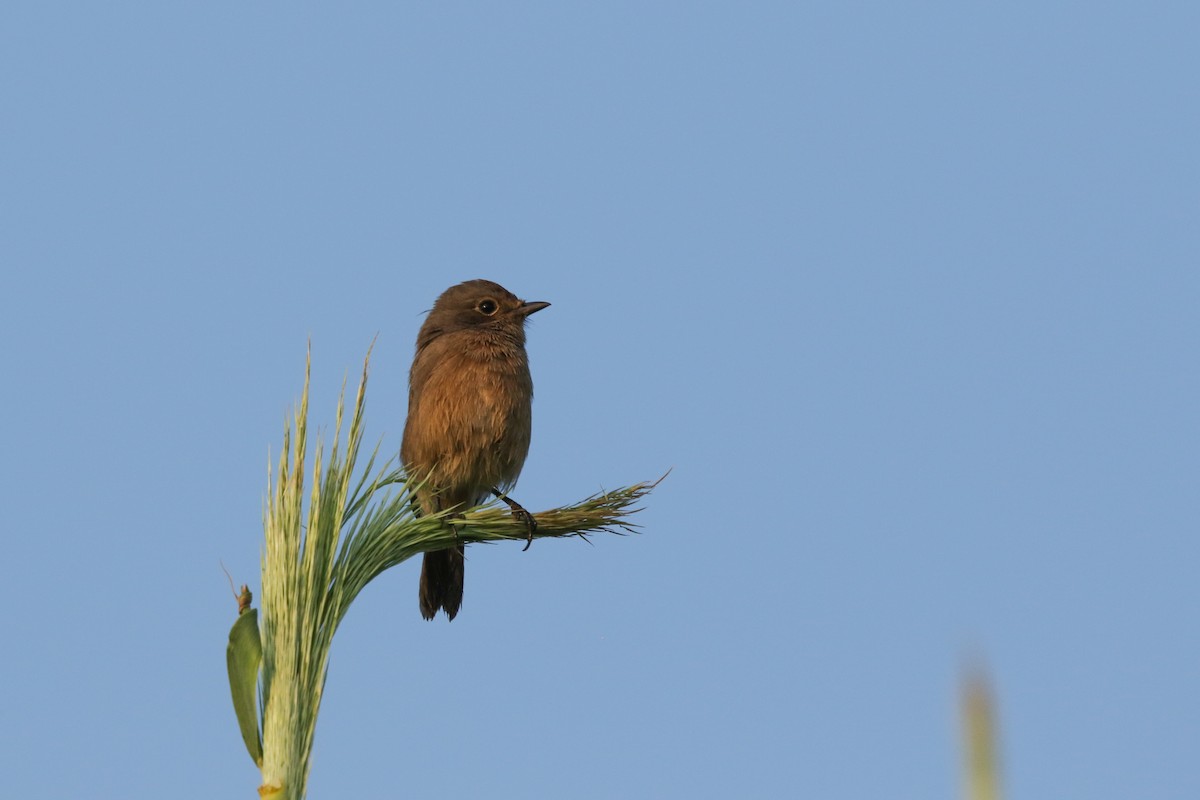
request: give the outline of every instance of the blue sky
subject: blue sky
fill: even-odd
[[[0,12],[0,228],[6,578],[0,585],[7,653],[0,668],[0,796],[19,797],[251,796],[258,778],[236,732],[223,657],[235,607],[219,562],[257,590],[265,468],[302,381],[306,340],[313,340],[313,423],[330,427],[337,390],[377,334],[368,399],[368,439],[398,450],[412,345],[424,311],[447,285],[481,276],[554,306],[531,320],[529,346],[536,388],[533,447],[514,497],[536,510],[674,470],[646,504],[642,536],[471,549],[463,613],[451,624],[419,619],[414,562],[385,574],[359,598],[336,640],[314,758],[310,796],[572,797],[956,797],[960,786],[956,686],[965,661],[986,662],[997,696],[1009,797],[1197,797],[1200,726],[1197,521],[1200,472],[1200,157],[1196,6],[1187,3],[521,4],[113,4],[7,3]]]

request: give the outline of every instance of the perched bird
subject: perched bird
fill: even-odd
[[[529,449],[531,430],[532,383],[525,347],[525,323],[529,315],[549,306],[547,302],[525,302],[492,281],[470,280],[448,288],[436,301],[419,332],[410,377],[408,413],[400,455],[407,474],[421,485],[416,498],[423,513],[475,506],[494,493],[528,522],[531,540],[535,526],[531,515],[504,494],[517,480]],[[464,547],[425,553],[419,590],[421,616],[430,621],[441,608],[452,621],[461,606],[464,574]]]

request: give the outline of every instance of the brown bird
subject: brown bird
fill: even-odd
[[[503,493],[516,484],[530,445],[532,384],[525,347],[525,323],[528,316],[550,305],[545,302],[525,302],[492,281],[470,280],[447,289],[437,300],[419,332],[411,371],[408,413],[400,455],[408,476],[423,483],[415,496],[423,513],[475,506],[494,493],[530,526],[530,539],[534,530],[533,517]],[[441,608],[452,621],[460,609],[463,594],[464,548],[460,546],[424,554],[419,591],[421,616],[430,621]]]

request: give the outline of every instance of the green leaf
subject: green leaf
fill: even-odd
[[[257,766],[261,767],[263,758],[262,742],[258,724],[257,685],[259,667],[262,659],[262,647],[257,620],[257,609],[249,609],[239,615],[230,632],[227,654],[227,663],[232,699],[242,736],[248,751]]]

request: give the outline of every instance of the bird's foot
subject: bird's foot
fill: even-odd
[[[528,531],[528,537],[527,542],[522,552],[528,550],[532,543],[537,529],[537,524],[534,516],[515,501],[508,497],[497,489],[493,488],[492,491],[495,496],[510,507],[514,519],[524,522]]]

